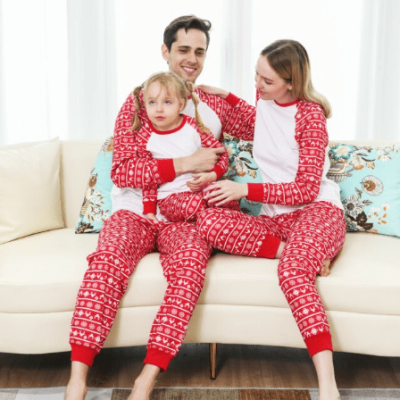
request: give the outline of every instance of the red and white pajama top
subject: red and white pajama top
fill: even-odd
[[[260,214],[273,217],[279,214],[289,213],[301,208],[312,202],[327,201],[339,208],[343,209],[340,199],[340,190],[337,184],[326,177],[330,164],[328,153],[328,136],[326,126],[326,119],[322,109],[318,104],[303,100],[285,104],[280,104],[275,101],[259,99],[257,103],[253,146],[253,155],[261,173],[264,183],[249,183],[247,199],[264,203]]]

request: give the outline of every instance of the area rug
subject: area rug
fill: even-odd
[[[152,395],[151,400],[318,400],[318,391],[315,389],[271,389],[247,388],[220,388],[216,389],[204,388],[156,388]],[[57,387],[55,388],[31,389],[0,389],[0,400],[63,400],[65,387]],[[400,389],[340,389],[341,400],[375,400],[400,399]],[[130,394],[130,390],[126,389],[101,389],[89,388],[86,400],[126,400]]]

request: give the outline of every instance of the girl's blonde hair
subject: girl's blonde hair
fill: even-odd
[[[146,98],[146,94],[151,84],[158,81],[166,90],[169,96],[170,94],[175,93],[179,99],[184,100],[184,109],[187,103],[187,99],[189,94],[191,95],[195,108],[195,120],[201,132],[211,134],[210,130],[204,125],[198,111],[199,98],[195,92],[193,83],[188,81],[186,82],[176,74],[172,72],[162,72],[151,75],[142,86],[139,86],[134,89],[133,93],[135,97],[135,106],[136,110],[133,119],[133,123],[130,130],[138,130],[142,127],[138,116],[138,112],[142,105],[139,97],[142,88],[144,92],[143,97]]]
[[[292,96],[301,100],[306,100],[314,102],[318,104],[322,107],[326,118],[330,118],[332,114],[330,104],[326,98],[315,90],[312,84],[311,77],[310,61],[306,50],[299,42],[292,40],[277,40],[270,45],[263,49],[260,55],[266,57],[270,65],[285,82],[292,85]]]

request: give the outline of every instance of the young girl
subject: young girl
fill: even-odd
[[[138,87],[134,90],[136,110],[132,128],[142,140],[143,151],[150,152],[153,158],[164,159],[189,155],[201,147],[223,147],[220,143],[204,125],[197,110],[198,100],[197,96],[193,91],[193,83],[185,82],[173,72],[162,72],[153,75],[144,83],[143,87]],[[148,218],[156,221],[164,216],[169,222],[188,221],[195,221],[199,213],[208,206],[201,189],[209,183],[218,180],[226,172],[228,156],[225,151],[212,171],[196,174],[194,182],[192,174],[185,174],[175,178],[172,182],[165,183],[159,187],[154,183],[143,189],[143,213]],[[188,90],[191,94],[196,110],[195,119],[182,114],[187,102]],[[143,102],[148,119],[148,123],[141,124],[138,115],[141,111]],[[224,206],[239,210],[239,204],[236,200]],[[160,212],[157,218],[157,201]]]
[[[210,203],[219,206],[228,201],[245,197],[250,200],[262,202],[263,206],[260,217],[251,217],[235,211],[212,208],[203,211],[197,222],[198,229],[212,246],[226,252],[257,257],[268,257],[266,248],[272,246],[271,239],[265,236],[273,233],[281,239],[276,241],[274,254],[283,246],[283,251],[278,266],[279,282],[316,368],[319,382],[320,400],[340,398],[335,380],[332,356],[332,343],[328,320],[315,285],[315,277],[321,272],[324,260],[331,260],[339,251],[344,243],[346,231],[338,185],[325,177],[330,164],[327,155],[328,137],[325,120],[331,115],[329,103],[313,89],[307,52],[300,43],[290,40],[281,40],[273,43],[262,51],[256,67],[256,85],[260,99],[257,103],[254,136],[254,157],[259,166],[264,183],[241,184],[229,181],[222,181],[212,184],[208,195]],[[201,87],[206,91],[225,97],[227,93],[220,89]],[[232,240],[242,235],[246,229],[245,240]]]

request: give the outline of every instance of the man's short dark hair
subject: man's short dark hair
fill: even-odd
[[[182,16],[175,19],[167,26],[164,32],[164,43],[170,52],[173,42],[177,41],[177,30],[184,28],[186,32],[190,29],[197,29],[205,33],[207,41],[207,49],[209,44],[210,39],[209,35],[209,31],[211,28],[211,22],[207,20],[199,18],[193,15],[187,16]]]

